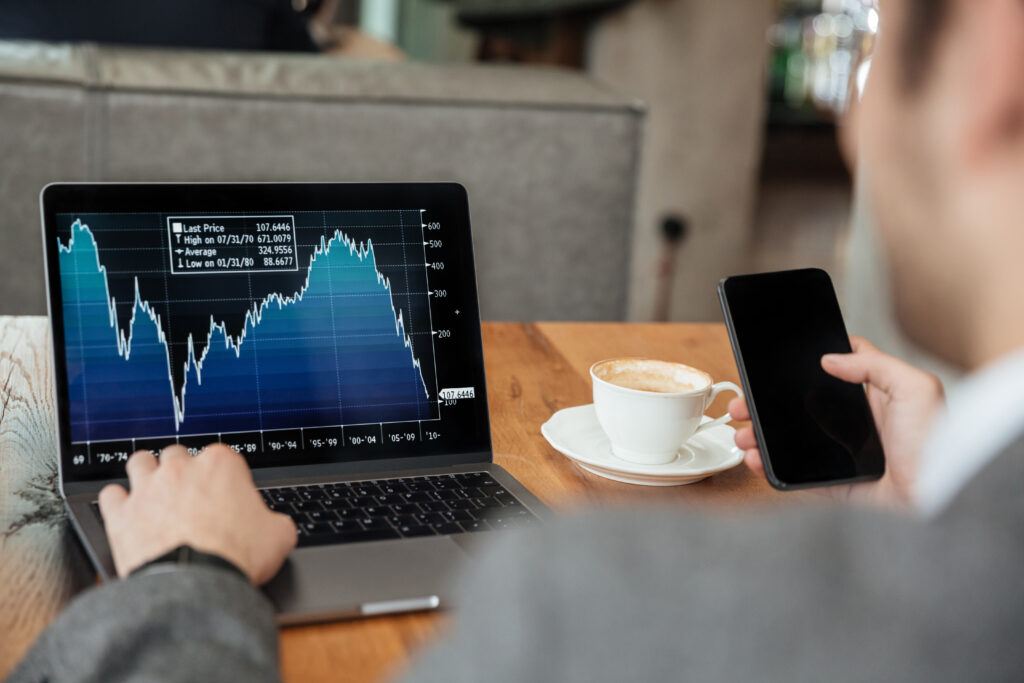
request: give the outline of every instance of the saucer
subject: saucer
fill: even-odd
[[[599,424],[593,404],[559,410],[541,428],[542,435],[557,450],[572,460],[583,469],[596,475],[624,483],[652,486],[676,486],[694,483],[738,465],[743,459],[744,453],[733,444],[735,430],[727,425],[720,425],[694,436],[680,448],[675,460],[667,464],[651,465],[634,463],[623,460],[613,454],[609,440]],[[712,420],[705,415],[704,422]]]

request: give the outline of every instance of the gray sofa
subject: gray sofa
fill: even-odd
[[[643,111],[637,104],[578,74],[558,70],[346,61],[327,57],[270,54],[137,50],[0,41],[0,314],[45,312],[37,196],[47,181],[456,180],[469,187],[483,314],[486,319],[622,319],[626,314],[628,268]]]

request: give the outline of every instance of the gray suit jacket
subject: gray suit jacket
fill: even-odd
[[[469,577],[455,631],[412,666],[411,681],[658,681],[662,680],[771,681],[1006,681],[1024,678],[1024,439],[977,476],[938,519],[927,522],[879,512],[821,507],[755,514],[720,514],[637,511],[566,518],[534,535],[511,536],[495,546]],[[79,597],[38,642],[13,676],[13,681],[218,680],[276,680],[276,634],[270,609],[260,594],[232,575],[212,569],[188,569],[161,576],[141,576],[91,590]]]

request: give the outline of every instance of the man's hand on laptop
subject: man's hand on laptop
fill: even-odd
[[[159,461],[148,451],[137,452],[128,459],[127,470],[131,492],[116,484],[107,485],[99,494],[99,503],[118,576],[124,577],[139,566],[183,544],[227,559],[244,571],[253,584],[260,585],[273,577],[297,542],[296,529],[290,517],[268,510],[254,484],[250,471],[243,457],[222,444],[213,444],[193,458],[184,447],[175,445],[162,450]]]
[[[886,457],[886,472],[882,479],[876,482],[831,487],[819,490],[835,498],[893,506],[907,506],[912,503],[913,483],[916,476],[918,457],[935,413],[944,406],[945,397],[941,382],[937,377],[882,352],[867,340],[851,335],[852,354],[828,354],[822,358],[822,368],[831,375],[848,382],[865,384],[871,409],[881,438]],[[764,468],[752,426],[737,430],[735,438],[736,445],[745,451],[745,463],[754,472],[764,475]],[[745,399],[734,399],[728,406],[733,420],[744,421],[751,419]]]

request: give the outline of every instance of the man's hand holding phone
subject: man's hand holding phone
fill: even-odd
[[[827,354],[821,358],[822,368],[830,375],[848,382],[865,384],[869,403],[887,458],[887,467],[884,476],[878,481],[828,487],[819,490],[835,498],[892,506],[909,506],[912,502],[913,487],[919,455],[934,416],[944,404],[944,389],[937,377],[882,352],[865,339],[851,335],[850,340],[853,354]],[[748,425],[737,432],[735,438],[737,446],[745,451],[745,463],[751,470],[763,476],[764,468],[753,428]],[[729,405],[729,412],[735,421],[750,421],[750,413],[745,399],[735,399]]]

